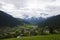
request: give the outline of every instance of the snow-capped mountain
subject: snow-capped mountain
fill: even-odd
[[[23,19],[31,24],[36,24],[45,20],[45,18],[41,17],[33,17],[29,18],[25,18]]]

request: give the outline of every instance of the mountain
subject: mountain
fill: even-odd
[[[23,19],[26,21],[30,23],[31,24],[36,24],[43,21],[44,19],[45,21],[45,18],[39,17],[30,17],[32,18]]]
[[[22,25],[23,23],[10,15],[3,11],[0,11],[0,27],[4,27],[2,26],[7,27],[5,26],[13,27],[18,25]]]
[[[60,15],[55,15],[57,16],[53,16],[48,18],[44,21],[40,23],[39,22],[39,26],[47,26],[51,28],[60,28]]]
[[[17,20],[21,22],[21,24],[31,24],[29,22],[24,19],[18,18],[16,18]]]
[[[55,15],[57,16],[53,16],[47,19],[46,21],[46,25],[55,27],[59,27],[60,25],[60,15]]]
[[[45,26],[48,26],[49,28],[50,33],[52,33],[53,35],[54,31],[55,30],[60,31],[60,15],[56,15],[56,16],[51,17],[46,20],[45,22]]]

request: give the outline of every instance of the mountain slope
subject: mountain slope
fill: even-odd
[[[46,25],[55,27],[59,27],[60,25],[60,15],[55,16],[51,17],[46,20]]]
[[[10,26],[10,27],[14,26],[21,25],[22,22],[18,20],[10,15],[2,11],[0,11],[0,27],[5,26]]]
[[[48,26],[54,28],[60,28],[60,15],[55,15],[57,16],[53,16],[48,18],[44,21],[40,23],[39,22],[39,26]]]

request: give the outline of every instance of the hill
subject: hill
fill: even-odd
[[[3,26],[5,27],[10,26],[8,27],[13,27],[19,25],[23,25],[23,21],[19,20],[15,18],[3,11],[0,11],[0,27],[4,27]]]

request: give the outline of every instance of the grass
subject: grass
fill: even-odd
[[[16,38],[4,39],[5,40],[60,40],[60,34],[55,34],[53,35],[47,35],[43,36],[45,35],[41,36],[37,36],[27,37],[20,38]]]

